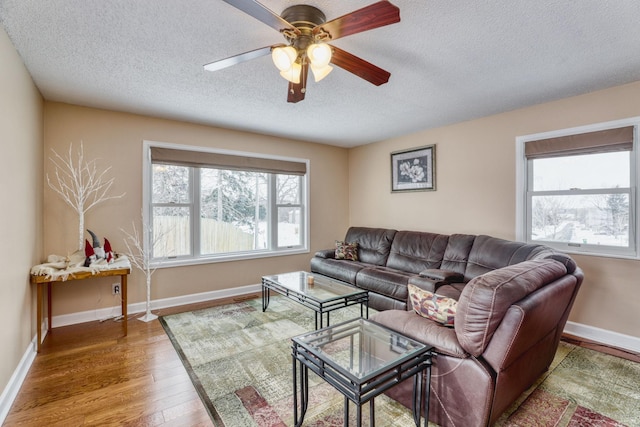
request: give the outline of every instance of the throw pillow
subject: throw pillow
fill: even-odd
[[[414,285],[408,284],[408,290],[413,309],[417,314],[421,316],[450,327],[454,327],[454,321],[457,305],[457,300],[436,294],[422,289]]]
[[[348,243],[343,241],[336,241],[335,259],[339,259],[357,261],[358,261],[358,256],[357,252],[358,248],[358,244],[356,242],[352,243]]]

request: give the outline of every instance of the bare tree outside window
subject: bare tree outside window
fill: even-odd
[[[563,197],[551,196],[543,196],[534,198],[532,212],[533,230],[537,237],[547,240],[561,240],[560,233],[563,227],[563,222],[565,218],[564,213],[567,209],[567,202]]]
[[[621,236],[626,236],[628,231],[629,217],[629,201],[626,194],[613,193],[605,196],[601,196],[595,205],[597,209],[604,213],[606,220],[605,225],[600,232],[612,236],[617,239]]]

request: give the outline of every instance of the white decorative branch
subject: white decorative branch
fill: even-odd
[[[151,311],[151,278],[153,274],[157,269],[157,265],[152,267],[152,252],[154,247],[157,247],[158,243],[163,242],[165,233],[156,233],[154,237],[152,226],[144,218],[142,214],[142,229],[138,230],[134,221],[132,221],[132,233],[122,229],[121,230],[125,235],[124,243],[127,250],[126,254],[132,265],[138,269],[145,275],[146,283],[146,312],[144,316],[138,319],[147,322],[157,318]]]
[[[84,246],[84,222],[85,214],[93,207],[107,200],[124,197],[125,193],[117,196],[109,196],[115,178],[107,179],[106,174],[110,171],[111,166],[100,173],[97,168],[97,160],[85,161],[82,141],[75,161],[72,155],[72,144],[70,144],[67,156],[64,158],[52,149],[55,157],[49,157],[55,167],[55,181],[53,182],[47,173],[47,184],[78,214],[79,220],[78,229],[79,233],[78,242],[78,250],[82,250]]]

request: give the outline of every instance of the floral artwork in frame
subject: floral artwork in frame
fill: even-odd
[[[435,190],[435,145],[427,146],[400,151],[392,152],[391,157],[392,188],[392,192],[413,191],[420,191]]]

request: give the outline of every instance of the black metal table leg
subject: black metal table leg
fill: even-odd
[[[262,288],[262,311],[265,312],[269,304],[269,302],[270,292],[268,287],[266,287],[263,281]]]
[[[430,357],[427,362],[427,368],[423,372],[423,376],[426,370],[426,384],[422,386],[425,388],[424,397],[425,402],[424,417],[424,427],[428,427],[429,410],[430,396],[431,372],[431,368],[432,362]]]
[[[292,356],[293,362],[292,368],[293,384],[293,394],[294,424],[296,427],[300,427],[302,424],[308,408],[308,368],[303,363],[298,361],[295,355]],[[298,389],[297,385],[298,375],[299,373],[300,385],[300,416],[298,419]],[[300,364],[300,370],[297,369],[299,362]]]
[[[299,427],[301,423],[298,423],[298,399],[297,376],[297,361],[295,355],[292,355],[292,366],[293,388],[293,400],[294,420],[294,424]]]
[[[346,427],[349,425],[349,401],[347,397],[345,395],[344,400],[344,418],[343,425]]]
[[[375,406],[374,402],[375,398],[372,398],[370,401],[370,425],[371,427],[375,427]]]
[[[412,400],[413,398],[413,416],[416,427],[420,427],[420,420],[424,411],[424,427],[428,427],[429,406],[431,371],[431,359],[429,358],[423,362],[426,364],[426,368],[418,373],[414,377],[414,386]]]

